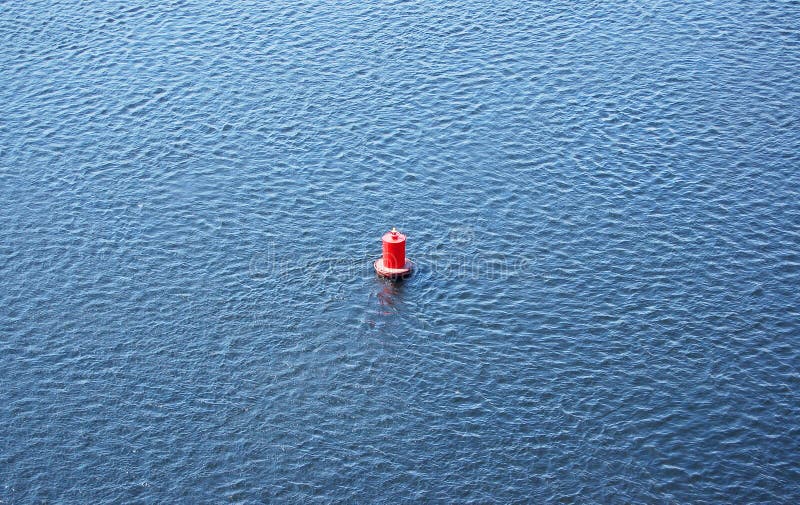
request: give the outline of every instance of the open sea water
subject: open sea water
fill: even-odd
[[[795,1],[395,1],[159,2],[6,0],[0,3],[0,503],[535,503],[796,504],[800,499],[800,4]],[[380,280],[372,269],[383,233],[393,225],[405,232],[417,272],[402,284]]]

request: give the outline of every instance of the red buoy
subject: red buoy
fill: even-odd
[[[382,236],[382,257],[374,262],[374,267],[379,276],[391,278],[395,278],[404,276],[410,272],[414,264],[405,257],[405,250],[406,236],[394,228]]]

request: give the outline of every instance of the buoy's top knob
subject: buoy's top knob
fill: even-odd
[[[395,227],[389,232],[385,233],[382,239],[385,242],[390,242],[394,243],[401,242],[405,241],[406,237],[405,235],[397,231]]]

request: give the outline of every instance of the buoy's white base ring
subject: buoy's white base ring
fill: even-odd
[[[402,268],[389,268],[384,266],[383,257],[374,262],[374,266],[376,273],[380,276],[390,278],[395,278],[402,277],[410,273],[413,268],[413,263],[407,258]]]

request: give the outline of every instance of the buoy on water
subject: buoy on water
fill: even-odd
[[[406,236],[394,228],[382,236],[382,257],[374,262],[374,268],[379,276],[395,279],[406,277],[411,271],[413,267],[413,263],[405,257]]]

